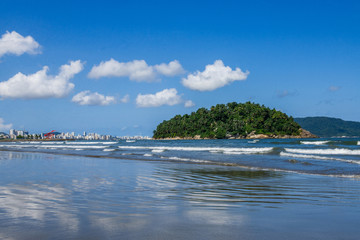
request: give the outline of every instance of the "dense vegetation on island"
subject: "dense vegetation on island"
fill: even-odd
[[[300,125],[294,121],[292,117],[287,116],[285,113],[257,104],[249,102],[243,103],[232,102],[227,104],[220,104],[213,106],[209,110],[205,108],[201,108],[191,114],[177,115],[173,118],[158,125],[154,133],[153,138],[157,139],[162,138],[173,138],[177,137],[184,138],[193,138],[200,135],[200,138],[216,138],[220,139],[232,137],[240,138],[248,136],[251,133],[270,135],[285,135],[296,136],[300,134]]]
[[[307,117],[305,118],[295,118],[294,120],[298,123],[304,128],[317,135],[321,137],[346,136],[360,136],[360,122],[349,121],[345,121],[341,119],[337,118],[321,117]]]

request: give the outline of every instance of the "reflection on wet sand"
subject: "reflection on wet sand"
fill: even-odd
[[[35,184],[29,183],[25,185],[18,185],[0,186],[0,209],[5,212],[8,218],[15,220],[16,222],[21,221],[30,221],[35,220],[41,224],[43,224],[49,220],[49,216],[57,221],[60,225],[68,230],[76,232],[78,229],[79,221],[74,213],[71,212],[66,203],[68,197],[70,193],[68,190],[60,186],[52,186],[41,184]]]
[[[241,237],[245,239],[263,238],[267,236],[271,239],[278,239],[279,235],[263,229],[263,217],[271,215],[272,220],[267,229],[278,229],[282,227],[284,217],[299,216],[302,225],[289,225],[294,228],[289,236],[294,239],[306,238],[301,228],[315,223],[305,215],[301,215],[304,208],[316,214],[317,221],[327,221],[331,218],[344,217],[336,214],[346,212],[355,214],[358,210],[359,198],[358,194],[359,182],[354,180],[295,175],[278,172],[249,170],[234,167],[187,164],[160,163],[110,159],[100,159],[32,153],[15,153],[7,152],[0,155],[0,175],[5,177],[0,179],[0,238],[9,239],[108,239],[118,238],[133,239],[231,239]],[[318,230],[322,232],[329,230],[326,224]],[[356,220],[356,215],[349,215],[346,220]],[[330,209],[333,216],[324,214]]]

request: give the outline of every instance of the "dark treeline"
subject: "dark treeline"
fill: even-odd
[[[201,108],[191,114],[177,115],[173,118],[158,125],[154,133],[154,138],[171,138],[178,137],[182,138],[191,137],[198,135],[202,138],[226,138],[230,136],[235,137],[245,137],[251,133],[271,135],[300,135],[300,125],[295,122],[292,118],[281,112],[261,105],[249,102],[241,103],[232,102],[227,104],[220,104],[213,106],[209,110],[205,108]]]

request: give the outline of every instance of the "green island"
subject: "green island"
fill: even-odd
[[[232,102],[227,104],[218,104],[209,109],[201,108],[191,114],[177,115],[171,119],[163,122],[159,124],[154,132],[153,139],[239,139],[246,138],[250,139],[257,138],[313,138],[318,137],[301,128],[299,124],[295,122],[293,118],[280,111],[266,107],[262,105],[249,102],[243,103]]]

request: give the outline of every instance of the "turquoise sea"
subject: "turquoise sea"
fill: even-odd
[[[360,218],[360,138],[328,138],[324,139],[273,139],[251,140],[189,140],[163,141],[145,140],[132,142],[120,141],[92,141],[16,142],[0,143],[0,239],[358,239],[360,232],[359,224]]]

